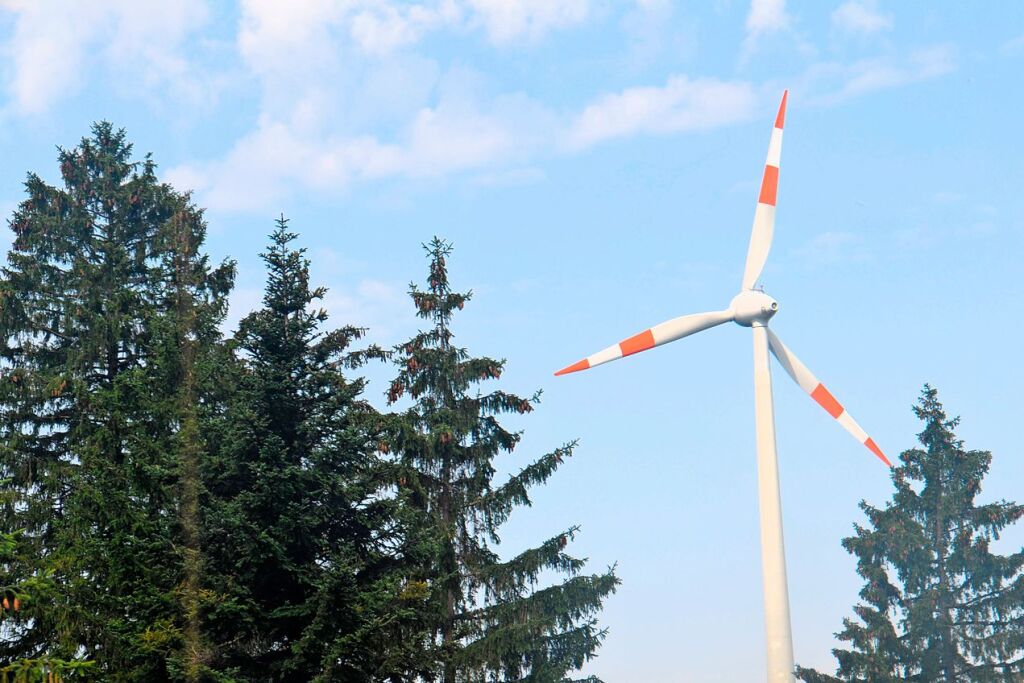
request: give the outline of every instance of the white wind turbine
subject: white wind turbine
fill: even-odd
[[[792,379],[849,432],[887,465],[892,466],[882,451],[809,369],[768,328],[768,322],[778,310],[778,302],[754,287],[766,261],[772,241],[783,129],[787,96],[784,92],[771,137],[758,203],[756,208],[741,289],[725,310],[683,316],[664,322],[590,356],[555,373],[561,375],[582,370],[662,345],[730,321],[753,329],[755,410],[762,561],[767,650],[767,679],[769,683],[791,683],[794,679],[794,669],[777,463],[772,392],[768,353],[769,348]]]

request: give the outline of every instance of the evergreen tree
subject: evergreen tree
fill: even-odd
[[[211,498],[207,534],[222,594],[230,598],[209,616],[220,643],[217,669],[242,681],[363,680],[377,667],[371,660],[383,656],[362,642],[358,631],[379,612],[356,603],[365,590],[373,591],[373,574],[381,561],[390,504],[379,494],[381,475],[374,434],[381,420],[361,396],[364,380],[347,378],[344,373],[383,353],[376,346],[356,352],[349,348],[364,332],[353,326],[324,331],[328,316],[319,304],[327,290],[311,287],[305,250],[291,247],[295,237],[282,216],[262,257],[268,272],[262,308],[243,319],[234,341],[240,354],[233,380],[239,383],[227,417],[228,428],[218,458],[210,463],[208,488]],[[332,643],[345,641],[346,651],[332,654]]]
[[[78,676],[96,664],[90,661],[67,661],[46,655],[35,659],[24,658],[13,661],[0,667],[0,682],[7,683],[12,680],[16,683],[25,682],[46,681],[50,683],[60,683],[66,679],[81,680],[82,676]],[[18,561],[19,539],[17,533],[0,533],[0,628],[8,626],[10,622],[21,618],[21,606],[29,599],[32,592],[39,589],[47,581],[38,579],[18,584],[10,583],[7,569],[13,563]]]
[[[204,236],[201,214],[184,195],[157,180],[153,160],[134,161],[124,132],[103,121],[75,149],[59,151],[62,186],[49,185],[33,173],[26,182],[27,195],[10,220],[16,239],[0,278],[0,352],[4,377],[0,385],[0,465],[11,501],[2,507],[4,529],[22,529],[26,552],[11,566],[16,580],[47,580],[55,589],[36,593],[24,608],[26,618],[3,632],[0,659],[88,656],[106,681],[168,680],[167,658],[191,648],[187,634],[188,589],[182,593],[184,553],[192,549],[178,502],[188,477],[180,466],[178,431],[189,421],[179,393],[180,366],[188,345],[215,338],[215,325],[200,329],[197,321],[213,322],[223,315],[223,298],[231,285],[233,265],[210,269],[196,251]],[[196,313],[188,330],[176,323],[183,287]],[[190,276],[181,282],[179,249],[186,241]]]
[[[953,434],[960,418],[948,419],[934,389],[926,385],[914,412],[926,425],[918,437],[922,447],[904,451],[892,474],[896,492],[883,510],[861,502],[868,524],[855,526],[855,535],[843,540],[844,547],[858,558],[858,572],[866,582],[854,611],[858,619],[846,619],[839,639],[848,643],[850,648],[833,650],[839,664],[836,678],[799,668],[800,679],[814,683],[833,681],[884,683],[907,681],[934,683],[982,683],[1024,680],[1024,551],[1002,556],[989,548],[1005,528],[1024,516],[1024,506],[1002,501],[981,505],[975,503],[991,461],[991,452],[970,450]]]
[[[597,627],[595,614],[619,582],[612,569],[598,575],[583,575],[584,561],[568,555],[564,550],[577,531],[575,526],[503,562],[492,547],[499,543],[498,530],[516,506],[530,504],[529,488],[544,483],[574,450],[571,442],[539,458],[499,485],[494,484],[496,458],[515,449],[521,434],[505,430],[496,418],[503,413],[530,413],[539,396],[527,399],[499,390],[481,394],[476,388],[485,381],[499,378],[505,362],[473,356],[453,344],[452,317],[471,297],[450,289],[446,262],[451,246],[436,238],[426,247],[430,260],[428,288],[422,291],[412,284],[410,292],[419,316],[432,325],[395,350],[400,370],[388,393],[392,403],[407,395],[414,403],[393,422],[389,445],[402,469],[398,481],[401,498],[418,514],[418,535],[432,556],[430,563],[410,566],[404,594],[408,600],[422,602],[421,658],[410,663],[410,678],[391,679],[437,681],[441,683],[503,681],[561,682],[593,656],[606,632]],[[546,587],[539,587],[542,573],[566,576],[562,582]]]
[[[163,261],[162,314],[153,321],[155,345],[154,362],[147,364],[145,378],[148,385],[162,388],[150,393],[156,398],[145,417],[153,423],[170,417],[164,449],[170,454],[176,501],[176,525],[172,530],[177,550],[175,570],[180,576],[173,592],[179,611],[163,631],[147,630],[146,638],[158,637],[173,645],[167,652],[166,668],[173,678],[196,682],[214,678],[212,646],[203,627],[203,613],[213,608],[220,597],[211,591],[205,578],[210,562],[203,541],[205,491],[202,470],[215,445],[206,437],[224,423],[223,409],[233,393],[223,371],[231,359],[218,331],[227,311],[227,295],[233,282],[233,263],[212,271],[208,257],[199,250],[205,239],[206,227],[201,213],[189,204],[186,196],[179,196],[179,208],[161,232]]]

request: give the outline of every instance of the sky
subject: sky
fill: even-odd
[[[608,639],[585,671],[609,681],[745,683],[765,676],[749,331],[731,324],[583,373],[556,378],[553,371],[669,317],[723,308],[737,294],[769,136],[781,92],[790,89],[774,244],[761,282],[781,306],[771,325],[891,457],[914,445],[920,426],[910,409],[926,381],[936,387],[967,446],[995,453],[980,500],[1024,499],[1024,460],[1019,440],[1022,314],[1018,277],[1024,250],[1022,92],[1024,5],[1015,3],[735,0],[675,4],[666,0],[324,0],[140,3],[123,0],[0,0],[0,211],[10,217],[28,171],[57,180],[56,146],[73,147],[99,119],[125,128],[138,156],[151,152],[162,176],[207,209],[209,253],[238,260],[239,275],[226,330],[260,301],[263,270],[258,256],[279,214],[300,234],[334,323],[366,325],[376,343],[396,345],[418,328],[407,284],[427,279],[422,244],[436,234],[454,242],[450,279],[475,297],[454,323],[458,341],[474,353],[508,359],[502,388],[543,397],[535,413],[509,423],[525,431],[521,448],[498,464],[508,473],[567,440],[580,439],[575,456],[508,523],[500,550],[507,557],[576,523],[583,527],[571,548],[597,572],[614,563],[623,583],[600,616]],[[886,469],[774,366],[776,422],[796,662],[833,671],[832,646],[861,586],[840,540],[861,517],[859,500],[882,506],[893,491]],[[369,397],[381,407],[391,368],[370,369]],[[1012,531],[998,548],[1020,549],[1024,532]]]

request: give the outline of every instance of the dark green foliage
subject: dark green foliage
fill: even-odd
[[[32,173],[25,184],[28,195],[10,221],[16,237],[0,282],[0,353],[4,367],[0,390],[0,465],[12,501],[3,507],[3,528],[24,530],[25,554],[11,568],[17,580],[46,580],[56,588],[33,595],[21,625],[4,631],[0,659],[89,656],[106,681],[167,679],[166,658],[182,651],[185,620],[179,588],[182,582],[183,523],[178,505],[183,475],[177,453],[178,430],[186,419],[179,396],[184,338],[197,345],[213,340],[234,272],[230,263],[213,272],[196,252],[204,233],[201,215],[186,196],[157,181],[153,161],[134,162],[123,132],[101,122],[75,149],[59,151],[62,186],[51,186]],[[186,329],[178,324],[181,295],[186,294],[191,308]]]
[[[382,483],[373,434],[382,421],[361,397],[364,381],[347,379],[343,373],[383,354],[378,348],[350,351],[350,344],[361,337],[362,330],[348,326],[324,332],[327,315],[318,305],[326,290],[311,287],[305,250],[291,248],[294,237],[282,216],[263,257],[269,273],[262,308],[243,319],[234,342],[241,356],[229,381],[236,384],[219,458],[211,462],[207,477],[211,499],[206,542],[216,556],[220,592],[227,599],[209,618],[219,640],[218,666],[244,681],[360,680],[359,670],[376,670],[381,655],[367,646],[367,625],[380,609],[372,603],[392,504],[376,495]],[[344,651],[331,653],[332,643],[346,642]]]
[[[504,362],[469,356],[466,350],[453,345],[450,324],[455,311],[462,308],[470,295],[453,292],[449,286],[446,263],[451,247],[436,237],[427,248],[430,258],[428,287],[424,292],[412,285],[411,294],[419,315],[432,325],[395,350],[400,370],[388,393],[392,403],[407,395],[414,403],[391,423],[390,445],[400,466],[398,482],[401,497],[417,515],[417,531],[433,561],[410,568],[405,590],[410,600],[422,601],[422,664],[414,673],[427,680],[445,683],[499,681],[559,682],[593,656],[605,633],[597,627],[595,615],[619,582],[611,569],[600,575],[583,575],[584,562],[564,552],[577,529],[571,528],[505,562],[491,548],[499,542],[497,531],[517,505],[529,505],[528,489],[546,481],[574,449],[574,442],[553,450],[499,485],[493,484],[496,457],[514,450],[521,435],[504,429],[496,418],[503,413],[530,413],[539,397],[527,399],[499,390],[479,393],[480,383],[500,378]],[[563,582],[540,588],[541,578],[561,574]]]
[[[572,452],[572,443],[543,456],[500,485],[493,485],[495,457],[514,449],[520,438],[496,421],[503,412],[528,413],[537,402],[500,391],[478,394],[479,383],[500,377],[503,364],[451,346],[450,317],[469,298],[448,289],[444,242],[433,242],[429,291],[412,290],[420,315],[434,324],[400,349],[392,399],[411,394],[414,406],[398,415],[380,415],[362,397],[365,380],[350,376],[366,361],[389,356],[376,347],[352,351],[364,331],[349,326],[327,331],[322,289],[309,286],[309,263],[282,217],[263,256],[269,273],[262,308],[243,319],[233,340],[220,334],[234,275],[233,263],[212,266],[202,251],[206,225],[189,197],[158,181],[152,160],[134,161],[123,131],[101,122],[76,148],[59,152],[61,183],[53,186],[30,173],[26,197],[10,220],[16,241],[0,274],[0,585],[0,647],[0,680],[38,681],[57,673],[66,679],[118,682],[340,681],[351,682],[560,681],[592,656],[604,636],[594,617],[619,581],[612,572],[583,575],[584,562],[564,552],[575,526],[505,562],[493,550],[500,525]]]
[[[918,437],[922,447],[902,452],[900,465],[893,470],[894,497],[882,510],[862,502],[868,526],[857,525],[855,535],[843,540],[844,547],[858,558],[858,572],[865,580],[860,603],[854,609],[857,619],[844,619],[844,630],[837,636],[850,647],[833,651],[840,665],[836,678],[800,668],[801,680],[819,683],[828,681],[984,683],[1023,680],[1024,660],[1024,551],[1002,557],[989,548],[1005,528],[1024,516],[1024,506],[1003,501],[981,505],[974,503],[992,459],[988,451],[967,450],[953,432],[960,418],[948,419],[934,389],[926,386],[914,412],[926,425]]]
[[[10,628],[24,618],[21,609],[35,592],[53,590],[46,580],[34,579],[16,585],[10,582],[8,568],[19,561],[19,533],[0,533],[0,628]],[[69,661],[47,656],[36,658],[21,658],[0,667],[0,683],[13,683],[43,681],[58,683],[63,680],[84,680],[91,671],[96,662],[80,660]]]

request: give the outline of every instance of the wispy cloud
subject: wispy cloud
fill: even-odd
[[[336,285],[330,287],[321,305],[327,312],[333,325],[352,325],[368,328],[371,340],[388,346],[396,341],[396,336],[415,330],[416,321],[412,312],[413,308],[402,284],[375,279],[364,279],[350,287]]]
[[[543,159],[634,136],[688,133],[743,123],[760,111],[765,85],[741,78],[700,77],[677,72],[658,82],[626,86],[555,106],[525,92],[497,92],[485,74],[431,52],[428,34],[444,32],[459,39],[475,32],[500,53],[583,24],[608,11],[600,0],[306,0],[288,4],[271,0],[240,0],[240,19],[234,39],[232,69],[256,99],[254,122],[218,154],[181,163],[166,174],[179,188],[197,190],[199,201],[212,209],[244,211],[275,209],[296,192],[342,195],[355,184],[390,179],[460,176],[481,185],[536,181],[543,176]],[[10,52],[23,54],[9,71],[13,107],[22,113],[45,110],[84,79],[93,65],[106,76],[133,68],[152,91],[193,88],[187,97],[202,101],[211,77],[195,75],[197,59],[188,48],[204,40],[210,12],[203,0],[186,0],[164,9],[117,0],[67,4],[69,22],[51,22],[30,0],[0,0],[0,5],[16,13]],[[905,56],[816,64],[790,83],[804,104],[834,104],[875,91],[934,78],[954,69],[953,50],[937,45]],[[784,32],[798,38],[784,0],[752,0],[744,19],[747,40]],[[833,21],[865,32],[887,25],[870,0],[849,0],[833,13]],[[619,25],[629,39],[629,19],[657,20],[671,16],[673,8],[666,0],[635,0]],[[75,36],[65,36],[64,26],[76,25]]]
[[[756,49],[760,39],[764,36],[786,30],[791,27],[791,19],[786,11],[785,0],[752,0],[745,22],[746,35],[740,57],[741,61],[746,61]]]
[[[482,31],[491,42],[504,48],[517,41],[534,42],[553,30],[571,27],[590,18],[592,0],[438,0],[405,4],[388,0],[314,1],[284,4],[267,0],[243,0],[241,24],[237,39],[238,55],[259,86],[260,108],[257,124],[220,159],[198,160],[170,170],[169,177],[178,184],[198,190],[204,203],[217,210],[259,210],[270,208],[299,187],[326,192],[342,192],[354,182],[399,177],[435,177],[475,170],[495,171],[522,162],[530,152],[556,139],[557,115],[522,93],[488,94],[482,75],[467,67],[441,67],[434,59],[418,53],[415,47],[430,31]]]
[[[482,104],[471,99],[443,99],[435,105],[422,108],[390,141],[377,136],[334,134],[302,122],[303,111],[288,121],[263,120],[254,131],[240,140],[223,160],[179,166],[167,174],[172,183],[198,190],[209,207],[226,210],[269,209],[298,186],[330,193],[346,190],[353,182],[396,177],[437,177],[519,161],[550,137],[553,126],[549,111],[524,96],[511,94]]]
[[[520,39],[536,40],[552,30],[564,28],[582,23],[590,17],[592,10],[592,0],[466,0],[467,4],[475,14],[473,22],[483,26],[491,40],[497,44],[507,44]]]
[[[872,34],[880,31],[892,29],[893,25],[893,17],[878,10],[876,4],[873,0],[848,0],[834,10],[831,16],[832,25],[841,30],[853,33]]]
[[[14,15],[14,33],[3,49],[11,67],[6,85],[13,112],[19,115],[33,115],[45,112],[61,99],[74,94],[99,71],[115,74],[150,92],[170,89],[174,96],[198,102],[208,98],[210,79],[191,59],[184,45],[208,20],[208,10],[204,0],[184,0],[172,3],[138,3],[119,0],[92,0],[88,2],[61,0],[46,3],[29,0],[6,0],[0,7]],[[116,83],[120,78],[109,78]]]
[[[643,133],[666,133],[707,129],[748,119],[755,109],[756,98],[750,83],[721,81],[714,79],[689,79],[684,76],[673,76],[662,86],[628,88],[620,92],[603,96],[583,110],[572,124],[568,137],[570,148],[583,148],[605,140]]]
[[[425,33],[438,28],[459,23],[463,17],[463,9],[453,0],[449,0],[434,6],[420,5],[403,6],[387,3],[380,3],[360,10],[354,14],[351,20],[350,30],[352,38],[366,53],[373,55],[382,55],[406,45],[414,44],[420,40]]]
[[[951,73],[955,68],[955,52],[950,45],[938,45],[914,51],[904,58],[888,57],[858,61],[852,64],[828,63],[814,65],[802,79],[808,91],[818,93],[808,100],[815,104],[837,104],[867,93],[904,86],[933,79]]]
[[[400,2],[393,0],[347,0],[336,2],[317,0],[294,3],[283,3],[272,0],[242,0],[244,41],[248,57],[259,59],[265,48],[273,44],[298,48],[301,54],[323,47],[346,36],[366,54],[380,56],[416,43],[430,32],[443,29],[482,30],[493,44],[506,45],[521,41],[537,41],[555,30],[568,28],[585,22],[592,14],[592,0],[429,0],[422,2]]]
[[[197,189],[205,206],[223,210],[262,210],[271,208],[299,187],[332,194],[347,189],[352,183],[400,177],[411,178],[437,177],[475,171],[475,183],[522,182],[521,168],[539,155],[569,153],[617,138],[639,135],[658,135],[711,129],[748,120],[757,109],[758,98],[751,83],[673,76],[662,86],[636,87],[601,96],[575,114],[563,115],[520,93],[488,98],[477,97],[472,85],[473,73],[457,72],[445,75],[442,81],[464,81],[460,87],[438,86],[436,102],[422,107],[388,139],[380,135],[333,132],[322,124],[321,102],[298,103],[288,119],[263,118],[255,130],[238,141],[223,159],[182,165],[167,172],[169,180],[179,187]],[[534,181],[539,175],[535,168],[524,177]]]
[[[790,20],[785,8],[785,0],[752,0],[746,20],[745,26],[748,36],[755,37],[759,35],[778,31],[789,27]]]

